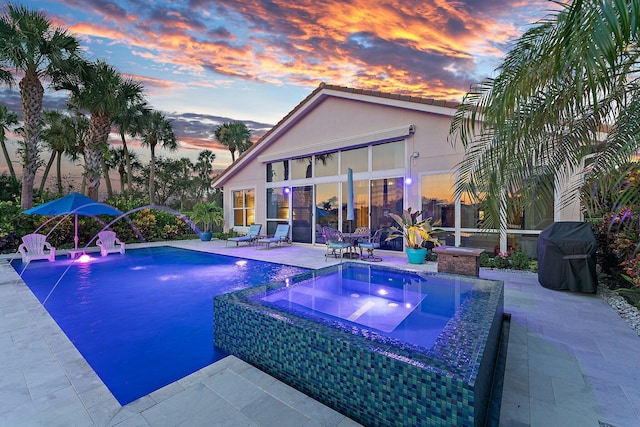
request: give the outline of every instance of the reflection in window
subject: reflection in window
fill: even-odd
[[[266,164],[266,182],[273,182],[284,181],[288,180],[289,171],[288,170],[289,165],[289,161],[285,160],[285,161],[274,162]]]
[[[405,143],[404,140],[398,141],[389,143],[374,145],[372,148],[372,170],[383,170],[403,168],[405,167]]]
[[[292,159],[291,162],[291,179],[297,179],[312,178],[312,157],[307,157]]]
[[[251,189],[234,191],[233,192],[233,208],[234,226],[247,227],[255,222],[255,190]]]
[[[455,227],[455,200],[454,196],[455,176],[452,174],[435,174],[433,175],[423,175],[421,178],[421,209],[423,212],[422,218],[431,218],[433,226],[442,227]]]
[[[333,176],[338,175],[338,152],[330,152],[332,153],[316,154],[315,157],[315,176],[318,177]]]
[[[369,227],[369,180],[358,180],[354,182],[354,220],[350,222],[347,219],[347,196],[348,192],[347,187],[347,182],[342,182],[343,188],[343,219],[342,232],[349,232],[354,230],[359,227]]]
[[[316,243],[324,243],[324,239],[322,235],[322,228],[328,226],[338,230],[338,212],[339,206],[338,183],[328,183],[326,184],[320,184],[316,185],[316,208],[315,212],[316,220],[316,225],[315,229],[316,233]]]
[[[404,181],[402,177],[396,178],[389,178],[370,180],[371,206],[370,226],[372,233],[379,228],[384,229],[380,243],[381,249],[402,251],[403,247],[403,243],[402,239],[385,240],[388,235],[388,229],[395,224],[389,213],[396,213],[401,214],[403,210],[404,197],[403,193]]]
[[[359,172],[364,172],[368,171],[368,147],[362,147],[360,148],[343,151],[340,152],[341,156],[341,173],[346,175],[348,167],[351,167],[354,173]]]
[[[268,188],[266,197],[267,209],[267,218],[272,219],[283,219],[288,220],[289,216],[289,187],[281,187],[277,188]]]

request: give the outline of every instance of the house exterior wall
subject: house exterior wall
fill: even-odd
[[[233,191],[250,189],[255,191],[255,223],[267,224],[267,188],[281,186],[304,186],[330,182],[346,182],[345,165],[341,165],[342,173],[334,177],[314,178],[275,183],[267,182],[266,167],[268,163],[386,142],[404,141],[404,167],[380,172],[371,170],[354,174],[354,180],[373,180],[381,178],[396,177],[404,179],[404,208],[422,209],[421,176],[433,174],[454,174],[456,167],[463,158],[463,149],[460,144],[452,144],[449,140],[449,130],[452,117],[456,110],[451,105],[429,104],[399,99],[381,99],[377,96],[365,96],[348,93],[327,91],[319,89],[287,116],[251,150],[244,154],[239,161],[223,174],[223,179],[217,184],[224,187],[225,201],[225,229],[233,228],[242,233],[249,227],[234,227]],[[511,246],[507,239],[518,239],[518,245],[527,246],[529,254],[535,254],[535,241],[540,230],[511,230],[506,235],[491,237],[493,243],[486,243],[486,248],[494,249],[494,243],[498,241],[501,253]],[[580,212],[578,203],[565,204],[558,195],[554,208],[552,221],[580,221]],[[456,201],[455,245],[479,246],[477,237],[469,239],[469,233],[480,233],[481,230],[460,227],[460,201]],[[568,188],[575,188],[575,181],[580,176],[575,174],[572,179],[558,185],[557,195],[563,194]],[[263,227],[263,234],[267,234],[267,228]],[[414,182],[409,184],[407,178],[411,178]]]

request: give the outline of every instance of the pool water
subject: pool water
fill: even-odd
[[[434,275],[428,276],[390,270],[373,270],[368,267],[354,267],[316,275],[299,283],[291,284],[258,299],[274,307],[294,311],[371,329],[385,336],[426,348],[431,348],[446,325],[450,321],[473,287],[475,283],[458,281],[453,286],[450,281]]]
[[[213,346],[213,298],[218,295],[275,280],[281,280],[309,270],[284,265],[166,247],[145,249],[129,250],[125,255],[93,256],[91,262],[81,263],[58,257],[55,262],[31,262],[25,270],[19,259],[13,263],[15,269],[50,314],[120,403],[124,405],[225,357],[227,353]]]

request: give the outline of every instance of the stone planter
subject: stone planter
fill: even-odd
[[[406,253],[408,257],[408,260],[410,264],[422,264],[425,262],[427,250],[426,248],[417,248],[419,249],[406,248]]]

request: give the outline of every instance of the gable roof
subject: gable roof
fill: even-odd
[[[327,84],[323,82],[295,107],[246,151],[233,163],[224,170],[212,183],[213,188],[221,188],[228,179],[243,168],[243,165],[252,159],[269,146],[271,141],[275,140],[279,134],[283,133],[308,113],[319,103],[331,96],[349,99],[363,100],[367,102],[407,108],[433,113],[453,116],[459,104],[454,102],[416,96],[397,94],[366,89],[359,89]]]

